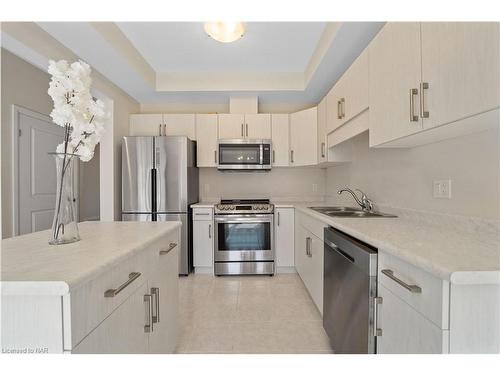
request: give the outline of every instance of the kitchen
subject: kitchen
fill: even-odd
[[[206,22],[28,23],[2,22],[2,81],[3,113],[19,113],[8,130],[2,126],[2,159],[9,169],[2,168],[2,183],[14,187],[10,172],[21,173],[22,157],[14,171],[11,167],[16,128],[23,129],[22,116],[35,117],[16,105],[44,115],[52,102],[31,105],[9,93],[8,79],[24,69],[41,82],[39,91],[47,94],[48,76],[41,70],[48,58],[84,59],[92,66],[97,97],[113,104],[113,117],[100,145],[96,179],[86,164],[80,162],[79,207],[85,206],[83,191],[98,180],[96,220],[82,219],[78,224],[81,240],[72,244],[49,246],[41,220],[22,225],[23,208],[16,208],[15,189],[2,187],[2,306],[2,348],[7,351],[42,346],[55,353],[334,354],[397,354],[500,353],[499,150],[500,100],[500,23],[428,22],[248,22],[241,25],[234,42],[221,44]],[[256,70],[251,74],[220,72],[214,64],[235,70],[239,65]],[[23,324],[37,310],[48,324]],[[221,55],[193,65],[204,49]],[[179,42],[152,37],[160,32],[166,35],[179,32]],[[169,43],[178,56],[165,56],[161,43]],[[294,33],[302,33],[304,40],[291,48]],[[200,79],[202,69],[208,69],[216,79]],[[123,68],[115,69],[100,55],[106,50],[107,57]],[[153,73],[155,89],[145,89]],[[91,50],[77,35],[87,35]],[[247,58],[258,52],[269,57]]]

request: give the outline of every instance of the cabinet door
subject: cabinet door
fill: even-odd
[[[342,84],[341,95],[344,100],[342,104],[342,114],[343,112],[342,124],[347,122],[368,108],[369,104],[368,92],[369,88],[368,69],[368,49],[365,49],[349,68],[341,78]]]
[[[429,88],[419,94],[424,95],[425,111],[429,112],[429,117],[424,119],[424,128],[429,128],[445,124],[496,108],[500,106],[500,23],[470,22],[425,22],[421,24],[422,50],[422,81],[429,84]]]
[[[295,267],[304,284],[307,286],[309,273],[307,271],[308,266],[306,250],[307,244],[306,238],[308,237],[306,229],[296,222],[298,221],[295,219],[295,225],[294,248],[294,257]]]
[[[219,135],[219,139],[233,139],[244,138],[245,132],[245,123],[243,114],[218,114],[219,121],[218,125]]]
[[[192,140],[196,140],[195,123],[195,114],[163,114],[163,121],[165,125],[165,135],[170,136],[186,136]]]
[[[131,114],[129,120],[129,131],[131,136],[156,136],[160,135],[160,130],[163,125],[163,114]]]
[[[273,157],[273,166],[277,167],[284,166],[289,166],[289,124],[290,118],[289,114],[272,114],[271,117],[272,135]]]
[[[293,166],[300,166],[317,165],[317,107],[313,107],[302,111],[291,114],[290,119],[290,164]]]
[[[324,242],[310,232],[309,237],[311,238],[310,243],[310,251],[311,255],[308,259],[310,263],[308,269],[310,273],[309,279],[308,290],[313,300],[321,314],[323,313],[323,276],[324,272],[323,268],[324,264]]]
[[[341,82],[337,82],[327,95],[327,102],[326,104],[327,108],[326,112],[327,132],[328,133],[332,132],[340,126],[342,122],[341,115],[341,111],[339,102],[340,100],[340,96],[339,92],[341,89]]]
[[[275,211],[275,237],[276,263],[277,267],[293,267],[295,263],[294,262],[294,208],[277,208]]]
[[[271,114],[245,114],[245,137],[252,139],[271,139]]]
[[[318,142],[317,148],[318,154],[317,158],[319,163],[327,161],[327,147],[326,143],[327,137],[326,138],[327,132],[327,97],[325,96],[317,106],[317,128],[318,138],[317,142]]]
[[[144,297],[148,292],[147,283],[144,283],[122,304],[75,347],[72,352],[82,354],[126,354],[147,353],[149,333],[145,332],[145,325],[148,324],[150,317],[148,313],[148,302],[145,302]]]
[[[178,326],[178,264],[179,246],[177,246],[165,254],[156,253],[157,258],[155,265],[155,269],[149,283],[149,292],[152,296],[153,308],[153,329],[149,337],[149,352],[160,354],[173,353],[177,344]]]
[[[422,121],[419,116],[419,106],[418,93],[411,98],[410,89],[414,89],[418,91],[421,80],[420,23],[391,22],[386,24],[370,44],[369,49],[370,56],[369,61],[370,146],[374,146],[421,131],[422,127]],[[411,101],[413,99],[413,114],[410,113]],[[410,121],[411,114],[417,116]]]
[[[218,129],[217,114],[197,114],[196,119],[197,152],[197,167],[217,167],[217,149]]]
[[[213,236],[214,232],[213,221],[207,221],[193,221],[193,263],[194,267],[213,267]]]
[[[448,331],[444,331],[425,318],[402,300],[397,297],[380,283],[378,283],[378,296],[383,298],[382,304],[378,305],[378,319],[377,328],[382,329],[382,335],[377,338],[377,353],[382,354],[430,354],[446,352]]]

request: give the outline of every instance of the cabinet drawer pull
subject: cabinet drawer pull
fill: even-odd
[[[418,95],[418,89],[414,88],[409,90],[409,104],[410,110],[409,108],[410,114],[410,122],[417,122],[418,120],[418,115],[415,114],[415,96]]]
[[[152,295],[150,294],[145,294],[143,300],[148,304],[147,313],[147,324],[144,325],[144,332],[148,333],[153,331],[153,326],[152,322],[153,316]]]
[[[114,289],[109,289],[104,292],[104,297],[114,297],[117,295],[135,280],[141,276],[141,272],[133,272],[129,274],[129,279],[119,286],[118,288]]]
[[[211,214],[209,213],[195,213],[195,216],[208,216]]]
[[[154,309],[156,314],[152,315],[152,323],[159,323],[160,321],[160,298],[159,289],[158,287],[154,287],[152,288],[151,289],[151,295],[154,296],[154,301],[155,307]]]
[[[425,110],[425,90],[429,88],[429,84],[427,82],[423,82],[421,83],[420,84],[420,114],[421,118],[429,118],[429,112]]]
[[[208,231],[208,236],[210,240],[212,237],[211,233],[212,229],[212,224],[209,224]]]
[[[378,305],[380,305],[384,302],[382,297],[376,297],[374,298],[373,299],[373,310],[374,314],[373,323],[373,333],[375,337],[380,336],[382,336],[382,329],[378,327]]]
[[[420,293],[423,291],[422,290],[419,286],[415,285],[411,285],[406,283],[400,279],[395,276],[393,271],[389,269],[385,269],[381,271],[381,272],[389,278],[394,281],[398,284],[412,293]]]
[[[159,255],[165,255],[167,254],[173,249],[177,246],[177,243],[170,243],[168,249],[165,250],[161,250],[159,251]]]

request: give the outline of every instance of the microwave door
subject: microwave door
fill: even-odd
[[[238,145],[228,144],[222,144],[219,149],[219,165],[259,165],[261,162],[261,145],[245,144]]]

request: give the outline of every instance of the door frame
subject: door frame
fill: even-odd
[[[19,190],[19,140],[20,122],[19,118],[21,114],[35,118],[43,121],[52,122],[51,117],[15,104],[13,104],[11,112],[13,129],[12,134],[12,214],[12,220],[13,236],[19,236]],[[78,178],[79,174],[79,163],[76,163],[74,171],[74,186],[79,186],[79,182]],[[79,218],[79,208],[76,204],[76,217]]]

